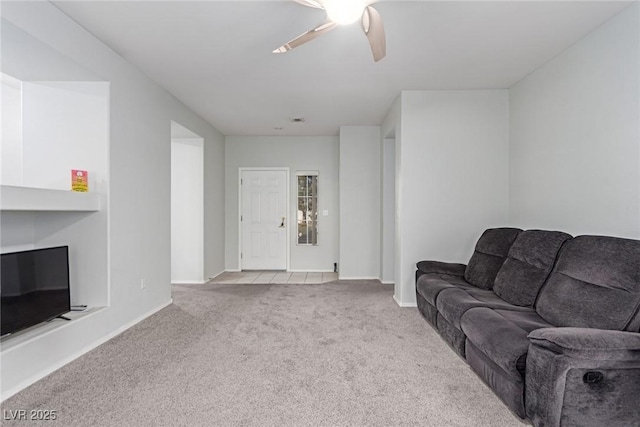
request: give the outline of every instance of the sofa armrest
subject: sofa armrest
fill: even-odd
[[[640,333],[596,329],[590,328],[576,328],[564,327],[562,328],[546,328],[535,330],[528,335],[530,343],[549,350],[557,354],[570,357],[594,360],[635,360],[640,361]]]
[[[630,426],[640,420],[640,407],[637,403],[637,397],[640,393],[640,333],[581,328],[546,328],[533,331],[528,335],[530,342],[526,360],[525,391],[526,413],[534,425],[555,426],[565,425],[578,426]]]
[[[422,274],[432,273],[439,274],[443,274],[463,277],[465,272],[466,266],[465,264],[454,263],[450,263],[435,261],[421,261],[416,264],[417,268],[417,278]]]

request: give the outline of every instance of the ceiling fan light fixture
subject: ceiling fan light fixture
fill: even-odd
[[[328,18],[335,23],[341,25],[346,25],[354,23],[360,19],[367,4],[366,0],[324,0],[322,4],[327,13]]]
[[[297,3],[309,7],[320,9],[324,9],[327,15],[322,23],[286,43],[273,51],[273,53],[285,53],[326,33],[341,25],[347,25],[360,20],[361,26],[369,42],[375,63],[386,57],[386,45],[384,28],[380,14],[372,5],[373,0],[292,0]]]

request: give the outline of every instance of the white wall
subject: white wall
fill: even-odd
[[[396,145],[395,138],[385,138],[382,143],[382,168],[381,172],[382,184],[381,207],[381,237],[380,260],[380,280],[386,284],[394,283],[395,277],[395,173],[395,153]]]
[[[101,72],[97,73],[86,68],[80,63],[63,52],[52,47],[49,41],[33,35],[31,31],[25,31],[26,20],[21,20],[21,23],[15,22],[16,16],[14,12],[17,9],[8,2],[4,2],[1,10],[2,22],[2,72],[12,76],[18,76],[23,81],[98,81],[103,80]],[[48,27],[44,27],[39,30],[43,33],[48,31]]]
[[[0,121],[1,119],[1,128],[2,144],[0,148],[0,183],[4,185],[14,185],[18,186],[22,185],[22,82],[7,75],[1,73],[1,97],[2,107]]]
[[[204,283],[204,190],[203,171],[204,167],[203,158],[203,138],[172,138],[171,146],[171,283]]]
[[[225,146],[224,137],[214,129],[206,133],[204,148],[204,273],[205,279],[211,279],[222,273],[225,269],[225,235],[226,231],[225,220],[225,182]],[[202,131],[203,127],[198,125],[198,130]]]
[[[640,4],[634,4],[515,85],[510,90],[510,222],[518,227],[556,229],[575,234],[601,234],[640,238]]]
[[[225,147],[226,168],[225,183],[226,232],[225,236],[226,260],[226,269],[231,271],[240,269],[238,256],[239,222],[238,202],[239,186],[239,167],[288,167],[290,171],[290,210],[288,226],[295,230],[297,182],[296,171],[318,171],[318,206],[320,214],[318,216],[319,244],[315,246],[297,245],[295,233],[290,233],[290,271],[333,271],[333,264],[338,261],[339,228],[338,217],[338,137],[265,137],[227,136]],[[325,210],[329,212],[326,217],[321,214]]]
[[[471,254],[475,241],[483,230],[492,226],[502,226],[507,222],[508,168],[508,96],[505,90],[484,91],[402,91],[401,100],[400,137],[396,134],[396,196],[397,210],[395,284],[394,298],[401,305],[415,305],[415,263],[421,260],[432,259],[453,262],[467,262]]]
[[[225,199],[221,184],[224,180],[224,148],[221,134],[48,2],[5,2],[2,6],[3,71],[20,79],[40,81],[93,79],[108,81],[110,86],[108,246],[103,257],[109,264],[108,276],[110,296],[109,307],[77,321],[69,322],[62,327],[12,346],[3,345],[1,354],[2,395],[4,399],[150,314],[171,302],[170,267],[170,122],[175,120],[202,136],[205,142],[205,191],[209,198],[218,201]],[[208,241],[205,250],[208,271],[222,270],[224,223],[222,207],[205,203],[205,237]],[[145,278],[146,288],[141,290],[140,280]]]
[[[381,139],[379,126],[340,126],[340,251],[339,278],[346,279],[380,278],[381,214]]]
[[[392,191],[394,196],[393,229],[393,257],[391,261],[383,260],[383,263],[393,262],[393,276],[392,281],[394,285],[394,299],[402,305],[411,305],[411,302],[404,303],[401,301],[400,294],[402,288],[401,283],[396,281],[402,280],[403,275],[399,269],[402,261],[402,254],[403,246],[401,241],[402,231],[402,224],[400,220],[400,215],[402,203],[400,189],[402,185],[401,162],[402,142],[402,94],[400,94],[390,107],[381,125],[381,136],[384,138],[393,138],[394,151],[392,155],[394,159],[393,169],[394,173],[394,177],[390,178],[383,174],[385,182],[392,180],[394,187]],[[384,231],[389,226],[387,219],[383,216],[383,239],[385,239],[388,232]],[[388,201],[383,192],[383,199],[386,203]],[[386,250],[383,254],[384,259],[388,256]],[[383,266],[384,271],[390,271],[387,267]],[[383,275],[385,282],[390,279]]]

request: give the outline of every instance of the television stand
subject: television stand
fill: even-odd
[[[56,316],[56,319],[61,319],[66,321],[70,321],[73,320],[63,315],[58,315],[60,316]]]

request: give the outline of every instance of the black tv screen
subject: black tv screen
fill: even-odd
[[[1,335],[4,336],[54,318],[70,311],[69,265],[68,258],[68,246],[48,248],[1,254],[0,275],[0,298],[1,302],[0,323]]]

